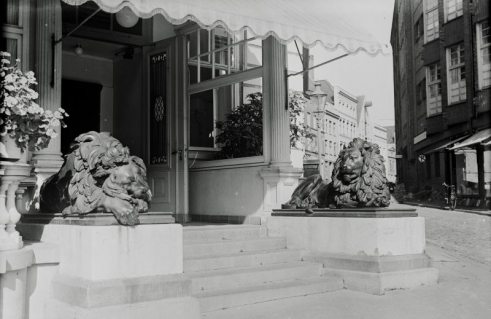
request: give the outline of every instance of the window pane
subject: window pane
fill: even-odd
[[[460,195],[479,195],[478,182],[478,170],[476,149],[465,148],[463,149],[459,149],[455,151],[456,168],[457,194]]]
[[[190,131],[190,146],[207,147],[214,148],[214,138],[213,134],[214,130],[214,120],[213,89],[208,91],[202,92],[190,95],[190,113],[189,117]]]

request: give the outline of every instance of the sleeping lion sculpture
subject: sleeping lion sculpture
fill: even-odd
[[[307,178],[296,188],[290,200],[281,207],[286,208],[305,208],[307,213],[313,213],[312,208],[332,208],[355,207],[387,207],[390,203],[390,194],[387,182],[384,161],[377,144],[373,144],[364,140],[359,138],[354,138],[340,153],[334,165],[332,176],[332,181],[325,180],[319,175],[314,175]]]
[[[93,213],[112,213],[121,225],[135,225],[139,224],[138,214],[146,212],[152,196],[146,178],[146,168],[141,158],[135,156],[131,156],[128,148],[123,146],[118,140],[105,131],[100,133],[92,131],[77,137],[71,146],[71,150],[59,172],[46,180],[40,190],[40,213],[61,213],[65,216],[71,214],[83,215]]]

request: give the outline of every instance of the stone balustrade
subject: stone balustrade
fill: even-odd
[[[22,189],[19,192],[19,186],[22,181],[29,177],[32,169],[31,165],[25,163],[1,161],[0,164],[0,251],[21,249],[23,246],[22,238],[16,229],[16,225],[21,216],[17,208],[19,201],[18,197],[21,193]]]

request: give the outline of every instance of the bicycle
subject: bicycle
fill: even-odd
[[[445,199],[450,208],[450,210],[454,210],[456,206],[457,202],[457,198],[455,189],[455,185],[449,185],[444,182],[442,185],[446,187],[447,191],[447,195],[450,187],[450,197],[446,197]]]

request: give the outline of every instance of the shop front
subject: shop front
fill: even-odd
[[[305,49],[299,51],[300,58],[308,57],[308,49],[318,44],[329,50],[340,49],[340,54],[363,52],[376,56],[387,48],[354,26],[355,15],[317,1],[187,1],[57,0],[7,1],[8,21],[2,32],[7,40],[2,48],[21,60],[23,70],[34,70],[38,79],[39,105],[47,110],[55,110],[62,106],[72,116],[67,123],[68,127],[43,150],[31,153],[30,158],[39,183],[60,169],[70,141],[79,134],[90,130],[110,132],[146,163],[150,187],[154,195],[151,210],[173,212],[179,221],[198,220],[257,223],[289,198],[303,172],[291,166],[289,134],[288,91],[289,87],[287,45],[295,41]],[[217,128],[217,121],[223,122],[241,106],[252,107],[248,96],[252,93],[262,93],[261,123],[245,125],[260,130],[260,145],[255,151],[239,157],[224,153],[216,138],[224,131]]]

